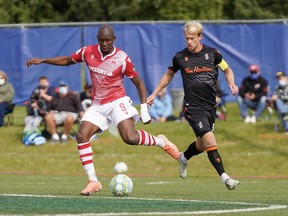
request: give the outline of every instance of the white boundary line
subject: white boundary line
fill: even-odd
[[[59,216],[69,215],[78,216],[87,216],[91,215],[100,216],[116,216],[145,215],[196,215],[213,214],[232,213],[243,212],[247,212],[264,211],[269,210],[284,209],[288,207],[287,205],[274,205],[255,203],[240,202],[218,201],[207,201],[195,200],[173,199],[163,199],[141,198],[127,197],[123,197],[120,199],[149,200],[169,201],[188,202],[200,202],[225,204],[248,205],[253,205],[256,207],[250,208],[241,209],[219,210],[196,211],[174,212],[139,212],[135,213],[131,212],[113,213],[104,213],[70,214],[56,214]],[[79,196],[65,196],[43,195],[21,194],[0,194],[0,196],[7,197],[11,196],[12,197],[23,197],[56,198],[84,198]],[[116,199],[118,198],[112,197],[94,197],[97,199]]]
[[[245,209],[238,209],[224,210],[220,210],[200,211],[180,212],[140,212],[134,213],[130,212],[116,213],[112,213],[86,214],[82,214],[86,216],[92,215],[99,216],[121,216],[140,215],[195,215],[214,214],[230,213],[247,212],[263,211],[268,210],[273,210],[286,208],[288,206],[272,205],[268,207],[249,208]],[[74,213],[73,216],[75,216]]]

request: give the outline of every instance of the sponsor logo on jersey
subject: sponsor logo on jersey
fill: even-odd
[[[209,56],[207,52],[204,56],[206,60],[209,60]]]
[[[210,72],[213,70],[211,68],[207,67],[194,67],[194,69],[186,68],[184,69],[185,73],[189,74],[189,73],[204,72]]]
[[[101,74],[107,76],[112,76],[113,75],[112,72],[109,72],[105,70],[95,67],[89,66],[89,68],[90,70],[99,74]]]

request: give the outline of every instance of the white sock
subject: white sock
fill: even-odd
[[[221,179],[224,184],[226,180],[230,178],[228,175],[229,174],[223,173],[221,175]]]
[[[88,178],[90,181],[94,181],[97,182],[98,180],[98,179],[95,172],[94,165],[92,169],[92,166],[88,171],[87,169]]]
[[[65,134],[64,133],[61,137],[61,139],[68,139],[68,136]]]
[[[165,142],[163,138],[161,138],[155,137],[160,141],[156,141],[156,145],[162,148],[165,146]]]
[[[90,181],[98,181],[96,174],[96,173],[93,162],[93,150],[92,150],[90,142],[86,142],[88,143],[78,143],[78,148],[80,159],[82,163],[83,167],[87,174]]]
[[[58,134],[53,134],[52,137],[54,140],[59,140],[60,139]]]
[[[139,145],[148,146],[154,146],[156,145],[162,148],[165,146],[165,142],[164,139],[160,138],[157,137],[151,134],[150,134],[143,130],[137,130],[137,131],[139,134],[140,138]]]
[[[185,157],[183,153],[181,153],[180,156],[180,160],[184,163],[188,163],[188,161]]]

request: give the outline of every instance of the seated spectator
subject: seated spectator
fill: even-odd
[[[157,97],[156,97],[152,106],[148,108],[148,111],[152,119],[152,121],[160,122],[173,121],[175,120],[175,118],[172,114],[173,112],[172,99],[170,95],[167,92],[166,88],[165,88],[160,92],[159,93]]]
[[[14,88],[11,83],[8,82],[8,78],[7,74],[3,71],[0,70],[0,126],[1,128],[4,124],[4,117],[7,113],[7,109],[8,109],[10,103],[12,103],[15,93]]]
[[[276,74],[276,78],[277,78],[279,83],[276,87],[274,94],[270,98],[272,103],[274,104],[280,119],[285,131],[285,134],[288,134],[288,77],[282,72],[277,72]]]
[[[38,85],[37,87],[33,89],[32,93],[26,106],[27,110],[27,115],[30,116],[42,116],[42,117],[49,111],[50,107],[49,103],[52,99],[52,97],[56,95],[55,88],[51,86],[50,85],[48,78],[44,76],[41,76],[38,80]]]
[[[239,94],[237,97],[237,101],[240,111],[241,117],[244,118],[244,122],[247,123],[256,123],[256,120],[261,114],[266,107],[267,96],[268,92],[268,82],[265,78],[261,76],[258,65],[251,65],[249,69],[250,75],[244,78],[242,82],[241,86],[239,90]],[[251,110],[255,111],[254,115],[250,116],[249,116],[248,112],[248,108],[253,109]]]
[[[50,103],[51,109],[45,116],[45,122],[49,131],[52,135],[51,142],[54,143],[60,141],[60,137],[57,133],[57,129],[56,126],[60,125],[64,125],[64,130],[61,138],[61,142],[64,143],[68,140],[68,136],[73,125],[79,118],[81,118],[84,112],[79,97],[73,92],[69,92],[69,88],[65,83],[61,82],[57,93],[55,97],[53,97]]]
[[[91,101],[92,85],[87,83],[86,83],[84,87],[84,89],[79,95],[82,106],[85,112],[91,105]]]
[[[50,85],[48,78],[44,76],[41,76],[38,80],[38,86],[34,88],[30,97],[29,100],[26,105],[27,115],[25,118],[25,127],[23,131],[23,135],[22,142],[26,145],[43,144],[47,141],[46,140],[43,136],[42,138],[42,133],[39,128],[40,125],[44,117],[48,112],[50,110],[50,106],[49,103],[52,99],[52,97],[56,95],[55,88],[51,86]],[[41,141],[40,142],[36,140],[30,139],[30,137],[35,135],[36,134],[35,138],[36,138]]]

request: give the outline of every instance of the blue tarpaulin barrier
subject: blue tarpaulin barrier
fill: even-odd
[[[27,27],[11,28],[0,28],[1,51],[0,56],[0,69],[6,72],[16,91],[14,103],[21,104],[28,99],[33,89],[37,85],[39,76],[46,75],[53,86],[57,86],[60,81],[64,81],[68,83],[71,90],[82,91],[82,70],[87,75],[83,78],[90,82],[86,66],[82,64],[73,65],[68,67],[55,66],[43,64],[29,68],[24,67],[24,63],[31,57],[51,57],[69,55],[83,46],[97,43],[96,36],[100,24],[90,25],[72,26]],[[277,82],[274,76],[277,71],[288,72],[288,25],[284,23],[270,24],[204,24],[204,34],[203,43],[216,48],[220,51],[234,72],[236,84],[240,85],[243,78],[249,74],[248,69],[250,64],[257,64],[260,68],[261,74],[268,79],[270,88],[272,93]],[[153,91],[162,76],[167,70],[175,53],[185,48],[185,43],[183,33],[183,23],[112,23],[116,36],[115,45],[126,52],[130,57],[136,69],[145,83],[149,94]],[[139,103],[138,95],[136,89],[127,77],[124,82],[127,93],[135,103]],[[168,89],[182,89],[182,80],[179,72],[177,73]],[[220,70],[220,78],[229,94],[229,89]],[[226,101],[235,101],[235,97],[230,94],[226,97]]]

